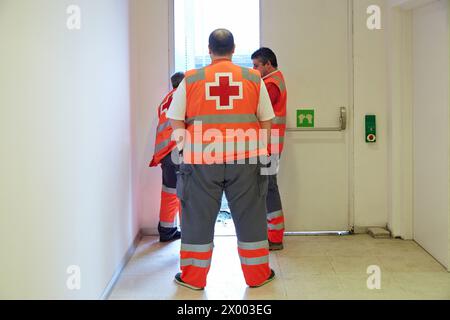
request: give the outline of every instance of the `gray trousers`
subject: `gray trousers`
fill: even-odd
[[[282,210],[282,205],[277,179],[277,175],[270,175],[272,176],[268,176],[268,190],[266,206],[267,204],[267,211],[269,214],[276,211]]]
[[[183,215],[181,221],[182,243],[189,244],[207,244],[213,242],[215,225],[220,208],[223,192],[225,192],[231,211],[236,230],[238,240],[242,242],[249,242],[268,241],[266,197],[268,186],[268,177],[260,174],[261,165],[243,164],[231,164],[197,165],[181,164],[178,174],[177,185],[177,194],[181,202]]]

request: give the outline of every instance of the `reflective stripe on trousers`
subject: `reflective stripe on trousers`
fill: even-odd
[[[284,221],[284,216],[282,208],[281,198],[279,193],[279,189],[277,183],[277,177],[277,175],[269,176],[269,181],[267,197],[266,205],[267,209],[268,238],[270,242],[277,243],[282,243],[283,241],[285,228]]]
[[[259,285],[269,278],[271,271],[269,267],[269,251],[268,240],[263,241],[253,242],[238,242],[238,250],[242,268],[246,282],[250,286],[255,286]]]
[[[285,228],[284,221],[284,217],[282,216],[271,220],[268,220],[268,236],[269,240],[273,243],[282,243],[283,241]]]
[[[182,280],[188,283],[197,287],[202,288],[206,286],[206,280],[210,267],[213,249],[214,245],[213,243],[196,245],[198,244],[188,244],[182,243],[180,253],[180,265],[182,272]]]
[[[177,223],[176,218],[178,212],[181,212],[181,207],[178,199],[176,193],[176,189],[173,189],[173,191],[169,191],[172,190],[163,186],[161,194],[160,213],[160,223],[161,227],[168,228],[173,228],[177,227]]]
[[[177,213],[180,213],[180,219],[181,217],[181,206],[178,198],[176,192],[176,174],[177,166],[173,164],[171,158],[171,154],[168,154],[162,161],[161,165],[163,178],[161,195],[160,210],[160,226],[164,228],[173,228],[177,227],[177,220],[176,222]]]
[[[193,165],[181,164],[177,187],[183,208],[182,231],[182,243],[199,244],[212,242],[214,238],[214,229],[220,207],[220,202],[225,191],[235,222],[236,234],[239,241],[238,245],[242,268],[246,283],[251,286],[258,285],[267,280],[270,275],[268,252],[266,209],[267,177],[259,175],[263,166],[250,164],[240,165],[236,164],[224,165]],[[182,279],[188,283],[200,287],[204,287],[206,283],[207,271],[207,262],[197,260],[209,260],[211,256],[203,253],[203,257],[194,256],[193,251],[204,251],[209,248],[193,247],[187,247],[185,244],[182,248]],[[229,256],[231,252],[221,252],[218,254]],[[224,185],[223,181],[230,181],[231,183]]]

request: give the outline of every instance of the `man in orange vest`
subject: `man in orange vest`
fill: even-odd
[[[238,251],[245,280],[250,287],[259,287],[271,281],[276,276],[269,266],[269,257],[265,201],[267,190],[267,176],[260,174],[263,165],[256,160],[267,160],[267,145],[260,143],[259,139],[268,139],[274,114],[266,88],[258,72],[235,65],[231,62],[235,47],[233,36],[229,30],[219,29],[210,34],[209,47],[212,64],[202,69],[188,71],[184,80],[175,94],[167,116],[171,121],[175,138],[180,144],[179,149],[184,144],[177,185],[177,193],[181,201],[183,214],[182,224],[181,259],[180,263],[182,272],[175,276],[176,283],[195,290],[201,290],[205,287],[212,256],[215,224],[220,207],[223,191],[226,194],[235,224],[238,241]]]
[[[254,69],[260,72],[268,91],[270,98],[276,117],[272,122],[271,144],[269,146],[270,159],[274,166],[278,167],[278,162],[283,150],[286,127],[287,101],[287,90],[283,74],[278,68],[278,64],[276,55],[271,49],[263,47],[257,50],[251,57],[254,65]],[[281,199],[277,182],[277,174],[275,170],[274,175],[269,175],[269,183],[267,197],[267,214],[268,228],[269,250],[283,250],[283,239],[285,227]]]
[[[184,73],[179,72],[174,74],[171,78],[173,89],[163,100],[158,109],[158,114],[159,122],[157,128],[155,146],[155,153],[149,167],[154,167],[161,164],[162,172],[162,186],[160,210],[160,221],[158,227],[161,242],[166,242],[181,239],[181,234],[177,227],[176,217],[180,209],[179,201],[176,194],[176,184],[177,178],[176,173],[178,166],[172,162],[171,155],[172,151],[176,149],[176,143],[171,140],[172,130],[169,119],[165,116],[172,102],[173,95],[181,82],[184,78]]]

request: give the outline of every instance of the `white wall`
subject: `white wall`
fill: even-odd
[[[155,134],[157,123],[157,108],[164,97],[168,93],[169,85],[169,0],[130,0],[131,29],[131,53],[132,115],[133,159],[133,188],[134,200],[140,220],[140,224],[145,234],[157,234],[157,227],[159,220],[159,211],[161,187],[161,169],[147,167],[153,155]]]
[[[137,218],[132,213],[130,189],[130,136],[128,2],[124,0],[1,0],[0,5],[0,142],[1,149],[0,184],[0,298],[49,299],[96,299],[100,297],[138,231]],[[66,9],[70,3],[80,5],[82,12],[82,27],[80,31],[69,32],[66,26]],[[68,265],[78,265],[81,269],[81,291],[69,291],[66,287]]]
[[[449,181],[450,174],[449,159],[449,134],[450,130],[449,121],[449,59],[448,24],[448,0],[439,0],[422,7],[413,10],[413,80],[414,86],[413,103],[414,125],[414,239],[444,265],[449,268],[449,220],[450,216],[449,197],[450,188]]]

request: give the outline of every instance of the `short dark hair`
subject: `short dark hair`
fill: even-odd
[[[229,30],[225,29],[217,29],[210,34],[209,41],[209,47],[212,53],[216,55],[221,56],[232,54],[235,47],[234,38],[233,34]]]
[[[178,72],[174,74],[173,74],[171,78],[171,82],[174,89],[178,88],[178,87],[185,77],[185,74],[182,72]]]
[[[277,58],[275,54],[270,48],[263,47],[255,51],[251,57],[252,61],[254,59],[260,59],[263,64],[265,65],[270,61],[273,67],[277,68],[278,66]]]

